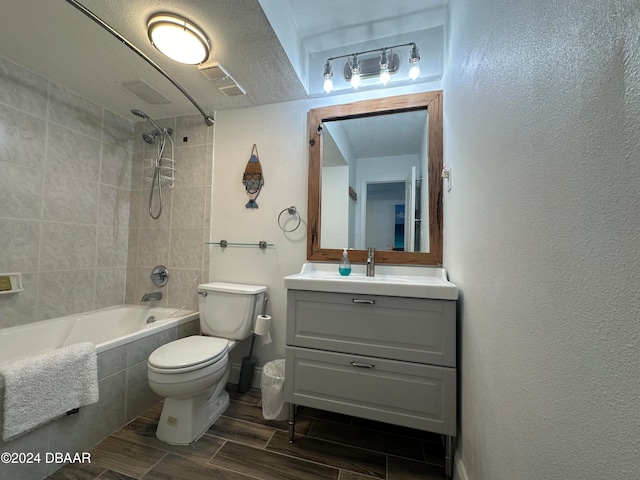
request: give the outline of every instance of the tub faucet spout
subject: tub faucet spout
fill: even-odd
[[[151,293],[145,293],[140,301],[145,302],[161,300],[162,298],[162,292],[155,292]]]

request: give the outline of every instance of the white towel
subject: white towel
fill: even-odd
[[[9,441],[76,408],[96,403],[99,397],[98,388],[96,348],[92,343],[86,342],[67,346],[59,349],[5,364],[0,367],[5,383],[3,441]]]

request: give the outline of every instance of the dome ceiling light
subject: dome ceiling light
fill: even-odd
[[[166,13],[161,13],[152,16],[148,21],[148,36],[153,46],[166,56],[178,62],[186,64],[200,64],[207,60],[210,50],[210,42],[201,29],[186,19],[174,14]]]

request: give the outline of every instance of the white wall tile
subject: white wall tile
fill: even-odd
[[[38,284],[39,298],[37,312],[37,319],[41,320],[94,310],[95,280],[95,268],[85,270],[77,270],[46,272],[40,272]]]
[[[171,227],[201,227],[204,225],[205,197],[206,187],[200,187],[173,188],[173,195],[172,214],[171,223]]]
[[[55,84],[50,83],[49,88],[49,121],[64,126],[100,140],[102,136],[102,108],[83,98]]]
[[[98,225],[105,226],[111,226],[115,228],[128,228],[130,211],[130,198],[131,192],[125,189],[121,189],[107,185],[99,185],[99,192]]]
[[[176,117],[176,131],[174,136],[177,147],[211,144],[213,139],[213,135],[214,127],[209,127],[205,122],[201,115],[189,115],[191,116]],[[187,141],[184,140],[186,136]]]
[[[126,303],[125,302],[126,266],[114,268],[99,268],[96,273],[95,305],[95,309],[107,307]]]
[[[43,222],[42,227],[42,238],[40,266],[41,271],[73,270],[78,269],[91,269],[96,267],[96,245],[97,227],[89,225],[80,225]]]
[[[138,267],[153,267],[159,264],[167,265],[169,261],[170,229],[166,228],[144,228],[139,231],[138,255]]]
[[[171,228],[170,251],[168,267],[171,268],[201,269],[204,246],[203,239],[203,228]]]
[[[131,196],[130,189],[135,126],[133,122],[109,112],[71,92],[0,58],[0,200],[0,270],[22,272],[25,292],[0,296],[0,328],[121,303],[125,300],[126,273]],[[137,221],[140,211],[140,202],[135,204]],[[175,127],[175,119],[168,122]],[[100,185],[101,174],[105,184]]]
[[[52,172],[89,181],[98,182],[100,173],[100,161],[101,145],[99,140],[58,125],[50,123],[47,137],[46,170]]]
[[[0,162],[0,216],[7,218],[29,219],[38,220],[40,216],[42,204],[43,174],[41,170],[5,162]]]
[[[94,182],[89,182],[75,178],[50,173],[45,176],[44,187],[44,199],[43,220],[53,222],[63,222],[89,224],[97,224],[98,200],[98,184]]]
[[[208,145],[202,145],[198,146],[175,148],[175,169],[176,187],[198,186],[207,184],[206,180],[207,166],[207,155]]]
[[[151,183],[147,183],[145,188],[140,190],[139,207],[139,224],[140,228],[169,228],[171,225],[173,196],[175,189],[170,189],[165,186],[161,186],[162,192],[162,204],[160,201],[160,197],[157,185],[153,190],[153,195],[151,205],[151,211],[157,218],[151,218],[149,211],[149,199],[151,187]],[[162,208],[160,211],[160,204]]]
[[[40,223],[35,221],[0,219],[0,236],[2,247],[0,250],[0,264],[4,271],[29,272],[35,272],[38,270],[40,227]]]
[[[97,265],[98,268],[115,267],[126,267],[127,261],[128,235],[129,230],[125,225],[119,227],[107,226],[98,226],[98,240]]]
[[[134,139],[133,135],[134,131],[136,117],[131,114],[131,118],[124,118],[106,109],[104,110],[103,125],[103,141],[123,148],[129,152],[134,151]]]
[[[36,320],[37,286],[37,273],[27,273],[22,275],[23,292],[3,295],[0,301],[0,328],[8,327],[27,324]]]
[[[0,139],[0,161],[14,163],[36,168],[42,168],[45,154],[46,125],[45,121],[37,117],[0,104]]]
[[[198,310],[198,303],[197,286],[203,282],[202,271],[195,269],[170,269],[171,280],[168,286],[168,304],[173,308],[183,308],[196,311]]]
[[[102,154],[100,178],[100,183],[109,185],[124,189],[131,189],[132,162],[133,154],[121,146],[104,143],[102,145]]]
[[[0,102],[33,114],[43,116],[47,108],[47,93],[48,81],[45,79],[5,59],[0,57]]]

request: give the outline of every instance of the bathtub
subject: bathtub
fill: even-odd
[[[182,337],[199,334],[198,312],[165,308],[122,305],[0,330],[0,364],[42,353],[75,343],[88,341],[96,344],[98,369],[99,403],[80,408],[77,414],[59,418],[9,442],[0,441],[0,452],[23,452],[40,453],[43,460],[48,452],[58,452],[81,455],[108,436],[159,402],[162,398],[149,389],[147,377],[147,360],[152,351],[162,345]],[[16,464],[0,463],[0,478],[19,478],[23,480],[42,480],[64,464],[43,462],[36,464]],[[3,415],[4,379],[0,374],[0,425]],[[155,321],[147,324],[148,317],[155,317]]]
[[[0,330],[0,366],[4,363],[49,351],[80,342],[90,342],[96,345],[97,354],[191,321],[199,317],[197,312],[165,308],[121,305],[84,313],[46,320],[21,326],[10,327]],[[147,323],[149,317],[155,317],[155,322]]]

